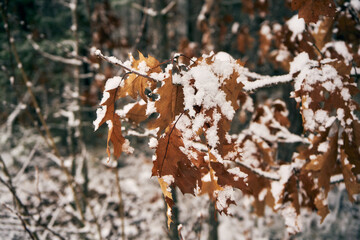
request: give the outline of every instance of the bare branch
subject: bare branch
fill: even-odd
[[[118,167],[117,167],[112,170],[114,171],[116,178],[116,186],[118,191],[119,205],[119,213],[121,221],[121,232],[122,240],[125,240],[125,219],[124,206],[124,202],[122,196],[122,192],[120,182],[119,172]]]
[[[240,166],[243,167],[260,176],[273,181],[280,181],[280,175],[276,172],[267,172],[257,168],[254,168],[242,162],[238,161],[235,162],[235,163]]]
[[[134,73],[142,77],[150,79],[154,81],[158,81],[155,79],[150,77],[144,73],[140,72],[137,70],[131,68],[124,65],[121,60],[120,60],[115,57],[108,57],[103,55],[99,49],[98,49],[93,53],[97,56],[106,61],[110,63],[121,67],[127,71],[131,73]]]
[[[65,64],[77,66],[81,66],[82,65],[82,61],[79,60],[74,58],[70,59],[59,56],[53,55],[46,52],[42,50],[38,44],[32,40],[31,36],[27,38],[29,39],[29,41],[34,49],[38,52],[44,57],[56,62],[60,62]]]
[[[27,226],[27,224],[23,218],[22,218],[21,214],[9,207],[8,205],[4,204],[2,205],[9,210],[9,211],[13,213],[18,217],[21,222],[24,229],[28,234],[32,240],[38,239],[37,238],[30,230]]]
[[[159,11],[154,10],[153,8],[148,8],[146,5],[145,7],[140,5],[141,4],[133,3],[132,2],[132,7],[143,12],[145,14],[150,16],[155,17],[159,15],[164,15],[168,14],[171,10],[176,4],[176,1],[171,1],[168,5],[161,10]]]

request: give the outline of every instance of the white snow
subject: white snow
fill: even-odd
[[[173,176],[171,175],[166,175],[161,177],[164,181],[164,182],[168,184],[166,185],[171,185],[175,180]]]
[[[302,33],[304,32],[305,28],[305,22],[303,18],[299,18],[298,15],[295,15],[287,21],[286,24],[291,32],[292,32],[292,35],[290,39],[293,43],[294,42],[296,38],[300,41],[302,40]]]
[[[99,125],[102,120],[105,116],[107,110],[107,106],[100,106],[96,111],[97,119],[93,121],[94,129],[95,127],[94,131],[96,131],[99,127]]]
[[[350,3],[353,8],[357,11],[360,11],[360,1],[358,0],[351,0]]]
[[[281,165],[279,171],[278,171],[280,178],[280,180],[278,181],[272,181],[271,184],[271,192],[273,196],[275,201],[275,205],[274,208],[275,210],[280,208],[281,207],[281,203],[279,201],[283,192],[285,185],[290,177],[292,172],[292,168],[291,165]]]
[[[233,174],[237,176],[233,178],[235,179],[233,180],[238,181],[239,179],[240,178],[246,178],[248,175],[245,173],[241,171],[239,167],[234,167],[236,168],[232,168],[227,170],[228,172]]]
[[[234,200],[234,191],[232,187],[230,186],[226,186],[223,190],[219,190],[215,192],[215,193],[217,197],[216,206],[218,211],[223,211],[224,209],[228,207],[227,200]]]

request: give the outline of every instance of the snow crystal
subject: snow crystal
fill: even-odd
[[[360,1],[358,0],[351,0],[350,2],[351,6],[355,9],[353,10],[360,11]]]
[[[150,148],[156,148],[158,146],[158,142],[157,138],[152,137],[149,139],[149,143],[148,144]]]
[[[146,115],[148,116],[153,113],[157,112],[155,105],[155,102],[153,101],[148,101],[146,109]]]
[[[319,123],[324,123],[328,118],[328,112],[324,110],[320,109],[321,110],[317,110],[315,113],[315,120]]]
[[[112,129],[113,128],[113,124],[111,120],[107,120],[106,122],[107,124],[109,129]]]
[[[200,129],[199,128],[203,126],[205,122],[205,115],[202,113],[200,113],[196,115],[194,120],[192,122],[192,128],[194,132],[196,132]]]
[[[344,178],[343,179],[343,174],[339,174],[331,176],[330,181],[332,183],[334,183],[342,181]]]
[[[340,108],[338,108],[337,111],[337,116],[338,120],[342,120],[344,117],[344,109]]]
[[[325,45],[323,49],[327,49],[331,47],[333,47],[337,53],[341,55],[344,59],[346,64],[348,65],[352,60],[353,59],[352,55],[349,51],[344,41],[333,41],[326,44]]]
[[[219,142],[219,138],[217,132],[218,127],[215,125],[211,126],[206,132],[207,137],[207,141],[210,147],[215,148]]]
[[[320,143],[318,147],[318,151],[321,152],[325,153],[328,149],[329,147],[329,143],[327,142],[324,142]]]
[[[293,234],[298,233],[301,229],[301,221],[299,220],[300,216],[298,216],[294,207],[290,205],[286,206],[281,212],[285,220],[285,223],[287,231],[289,234]]]
[[[215,74],[222,77],[221,79],[219,80],[228,78],[233,72],[234,70],[233,65],[230,63],[234,63],[235,61],[232,57],[232,56],[227,53],[223,52],[219,52],[215,55],[214,56],[214,62],[212,66],[212,68]]]
[[[279,51],[278,49],[275,60],[278,62],[282,62],[286,60],[290,57],[290,52],[286,49],[287,50],[283,49],[280,49]]]
[[[234,22],[231,28],[231,32],[232,34],[236,34],[237,33],[240,26],[241,25],[237,22]]]
[[[259,192],[258,197],[259,201],[263,201],[265,198],[267,193],[267,189],[265,188],[263,189]]]
[[[303,109],[302,114],[304,118],[305,121],[304,124],[305,129],[307,129],[311,131],[315,130],[316,124],[313,118],[314,118],[314,114],[313,110],[309,109]]]
[[[105,85],[105,91],[108,91],[116,88],[119,87],[122,80],[122,78],[118,76],[114,76],[116,77],[110,78],[108,79]]]
[[[282,30],[282,26],[278,23],[276,23],[271,27],[273,27],[273,31],[276,32],[278,32]]]
[[[217,194],[217,198],[216,205],[218,211],[222,211],[223,210],[228,206],[227,204],[227,200],[234,200],[234,191],[232,187],[230,186],[226,186],[223,190],[219,191],[216,191],[215,194]]]
[[[201,65],[191,69],[191,72],[195,80],[194,86],[198,89],[198,91],[195,95],[195,102],[197,105],[201,105],[204,101],[205,106],[204,107],[208,109],[209,108],[214,106],[213,103],[212,99],[215,97],[218,92],[219,86],[218,78],[211,71],[208,66],[201,66]]]
[[[353,119],[349,118],[346,120],[346,124],[349,125],[353,122]]]
[[[293,42],[294,42],[296,37],[299,39],[297,40],[302,40],[302,35],[301,35],[305,29],[305,22],[303,18],[299,18],[298,15],[294,15],[293,17],[286,22],[286,24],[288,27],[291,32],[292,30],[292,35],[290,40]]]
[[[281,165],[279,171],[278,171],[280,178],[280,180],[278,181],[272,181],[271,184],[271,192],[274,198],[275,202],[275,204],[274,209],[277,210],[281,205],[279,202],[281,195],[284,189],[286,183],[290,177],[292,172],[292,168],[291,165]]]
[[[327,81],[323,83],[322,86],[329,92],[333,92],[335,90],[335,86],[331,81]]]
[[[168,184],[166,185],[171,185],[174,181],[174,177],[171,175],[166,175],[161,177],[164,181],[164,182]]]
[[[116,113],[117,114],[122,118],[126,116],[126,115],[134,106],[134,105],[138,104],[135,102],[134,103],[130,103],[126,105],[121,109],[119,109],[115,111]],[[142,105],[141,103],[140,105]],[[105,96],[105,93],[104,94]],[[144,102],[145,104],[145,101]]]
[[[97,117],[96,120],[93,121],[93,124],[95,128],[94,130],[96,131],[99,127],[100,122],[102,121],[105,116],[107,110],[107,106],[103,106],[99,107],[96,111],[96,113]]]
[[[149,65],[148,67],[145,61],[141,61],[138,66],[139,73],[140,72],[144,74],[146,74],[150,69]]]
[[[68,5],[71,10],[74,11],[76,10],[76,4],[74,2],[70,2],[72,3],[68,3],[70,4]]]
[[[351,99],[351,96],[348,88],[343,88],[341,91],[341,96],[343,97],[344,101],[347,101]]]
[[[271,30],[269,26],[265,24],[261,26],[260,33],[266,37],[266,39],[271,40]]]
[[[239,167],[234,167],[236,168],[228,169],[227,171],[232,174],[236,175],[236,177],[234,177],[235,182],[236,181],[240,178],[245,178],[249,175],[241,171]]]
[[[298,54],[290,64],[290,74],[293,74],[299,71],[300,71],[305,68],[305,67],[308,63],[310,61],[308,53],[304,52],[300,52],[302,53]]]
[[[209,171],[207,174],[203,176],[201,180],[203,181],[201,182],[211,182],[211,178],[210,173]]]

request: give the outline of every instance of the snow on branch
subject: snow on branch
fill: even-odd
[[[108,56],[104,56],[100,50],[98,49],[94,51],[94,55],[112,64],[119,66],[123,68],[129,73],[134,73],[142,77],[150,79],[154,81],[158,81],[157,80],[149,76],[144,72],[141,72],[132,68],[131,67],[126,65],[120,60],[113,56],[109,57]]]
[[[292,75],[288,74],[279,76],[272,76],[274,77],[268,76],[263,76],[255,73],[249,72],[244,72],[244,75],[251,78],[255,78],[257,80],[253,81],[247,81],[241,82],[245,85],[243,89],[246,91],[253,91],[259,88],[265,87],[276,84],[283,83],[291,82],[293,80]]]
[[[265,178],[271,180],[276,181],[280,181],[280,177],[279,173],[275,172],[270,172],[264,171],[258,168],[255,168],[251,166],[250,165],[243,162],[237,161],[236,160],[236,164],[249,170],[257,175]]]
[[[42,50],[38,44],[32,40],[31,36],[28,36],[29,41],[34,49],[35,50],[39,52],[42,56],[56,62],[60,62],[65,64],[77,66],[81,66],[82,65],[82,61],[79,60],[74,58],[71,59],[58,56],[50,54]]]

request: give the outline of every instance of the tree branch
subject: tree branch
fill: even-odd
[[[139,71],[126,66],[122,63],[122,61],[113,56],[111,57],[104,56],[98,48],[94,53],[95,55],[104,60],[110,63],[121,67],[127,71],[133,73],[134,73],[142,77],[150,79],[154,81],[158,81],[155,79],[150,77],[145,73],[139,72]]]
[[[23,218],[22,218],[21,214],[9,207],[8,205],[4,204],[2,205],[11,212],[15,214],[21,222],[24,229],[28,234],[32,240],[34,240],[38,239],[30,230],[27,226],[27,224]]]

